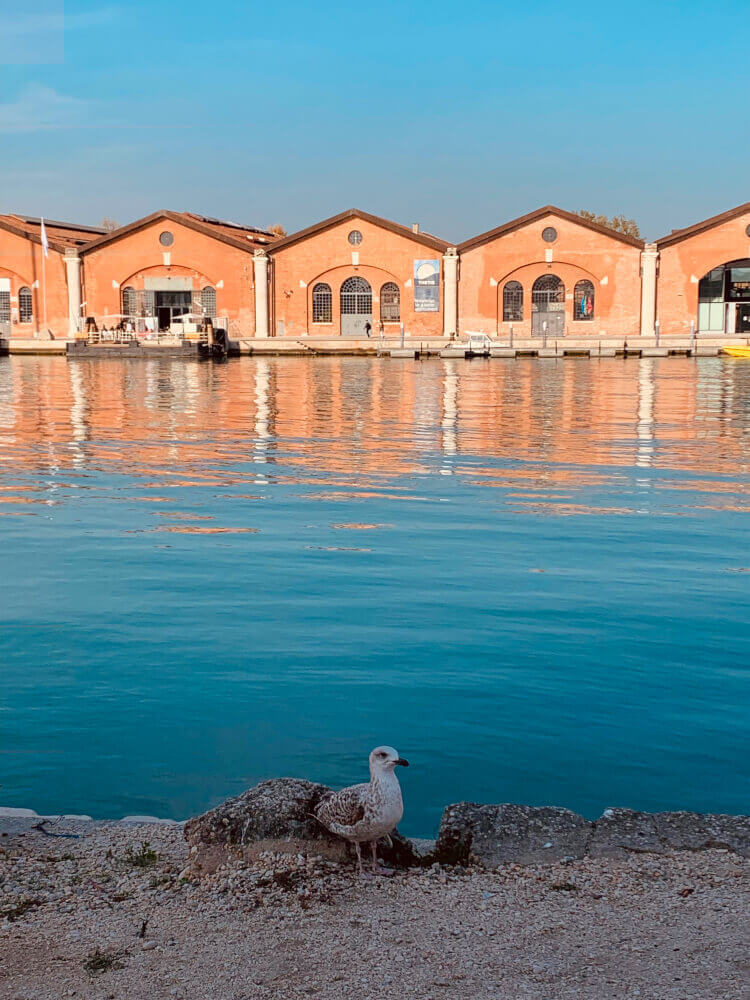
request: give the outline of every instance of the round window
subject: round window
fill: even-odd
[[[750,225],[748,225],[745,231],[747,236],[750,237]]]
[[[172,233],[168,231],[163,231],[159,237],[159,241],[161,245],[167,247],[171,246],[174,242],[174,237]]]
[[[362,244],[363,237],[361,232],[357,230],[354,230],[349,233],[348,238],[349,243],[354,246]]]
[[[558,235],[556,229],[553,227],[546,227],[543,231],[542,236],[543,240],[548,243],[552,243],[556,240]]]

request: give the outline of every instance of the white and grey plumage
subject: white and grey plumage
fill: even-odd
[[[362,873],[360,843],[369,842],[371,846],[373,871],[384,873],[378,868],[376,849],[377,840],[391,833],[403,816],[403,804],[400,785],[395,773],[395,765],[408,766],[408,761],[400,757],[394,748],[387,746],[374,748],[369,757],[370,783],[357,784],[329,794],[320,803],[314,812],[318,821],[331,832],[353,843],[356,849],[358,873]]]

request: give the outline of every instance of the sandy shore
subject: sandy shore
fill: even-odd
[[[417,868],[390,878],[357,880],[352,871],[322,860],[276,855],[196,881],[186,878],[187,851],[179,826],[103,826],[78,839],[45,836],[38,831],[0,837],[0,998],[11,1000],[74,997],[142,1000],[244,1000],[301,996],[331,1000],[343,997],[432,1000],[463,1000],[467,998],[608,1000],[635,997],[645,1000],[745,1000],[750,969],[747,946],[748,862],[727,851],[676,854],[666,858],[641,853],[624,860],[587,860],[533,867],[503,866],[500,870]]]

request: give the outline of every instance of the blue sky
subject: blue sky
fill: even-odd
[[[159,208],[185,209],[264,226],[278,221],[291,231],[353,205],[458,241],[547,203],[635,217],[650,239],[750,199],[750,106],[746,98],[750,40],[748,0],[712,5],[694,2],[566,3],[457,2],[356,4],[237,0],[100,3],[54,0],[0,0],[0,210],[96,223],[105,215],[124,223]]]

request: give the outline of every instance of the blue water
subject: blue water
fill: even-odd
[[[750,364],[728,360],[394,362],[374,359],[243,359],[220,367],[166,360],[67,362],[61,358],[0,359],[0,804],[114,817],[136,812],[186,818],[266,777],[295,774],[337,785],[364,779],[369,748],[389,742],[413,763],[403,775],[406,833],[433,833],[445,803],[466,799],[564,805],[594,817],[606,806],[748,812],[750,746]]]

